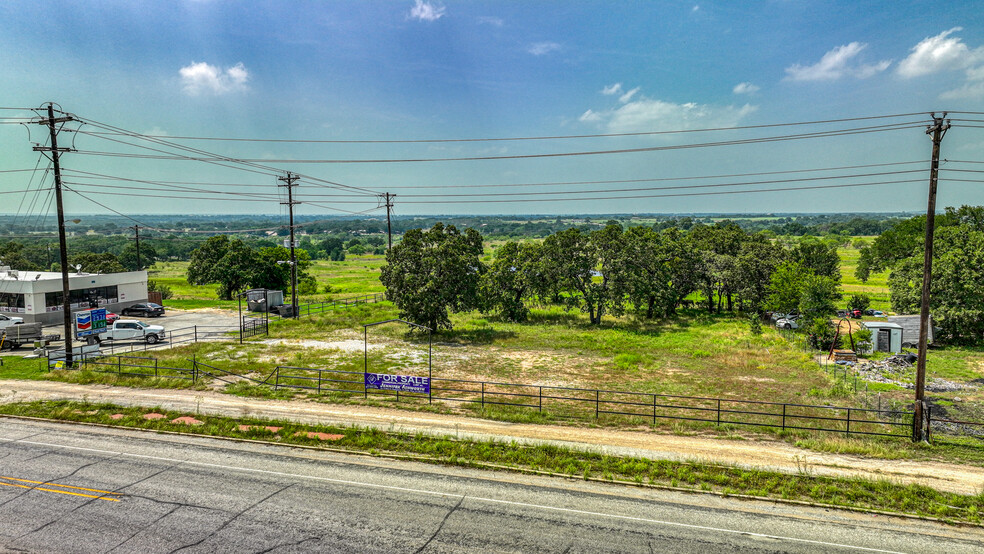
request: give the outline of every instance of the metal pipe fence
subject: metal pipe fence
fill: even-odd
[[[120,356],[82,357],[82,366],[89,369],[123,376],[169,378],[197,381],[206,376],[228,383],[241,379],[279,389],[306,390],[321,394],[334,393],[354,396],[391,398],[396,402],[442,402],[476,406],[482,410],[491,407],[548,413],[555,418],[585,419],[609,417],[625,417],[654,425],[663,420],[702,422],[720,426],[725,425],[767,428],[903,438],[911,437],[914,414],[908,410],[817,405],[595,389],[459,379],[434,378],[430,380],[430,394],[374,389],[366,386],[364,372],[289,366],[278,366],[263,379],[236,373],[191,359],[191,368],[163,367],[155,357]],[[951,421],[930,416],[930,422],[980,426],[984,432],[984,423]]]
[[[717,424],[840,433],[847,435],[867,435],[897,437],[911,437],[913,411],[889,410],[659,394],[638,392],[453,379],[434,378],[430,380],[431,394],[414,393],[366,388],[362,372],[280,366],[273,371],[274,387],[350,394],[354,395],[391,397],[398,401],[436,401],[477,405],[483,410],[491,406],[548,412],[555,416],[582,419],[586,417],[621,416],[636,418],[655,424],[660,420],[680,420]]]
[[[385,293],[373,293],[342,299],[304,304],[299,304],[297,312],[298,316],[308,316],[323,313],[328,311],[360,304],[375,303],[380,302],[385,300]]]
[[[120,352],[139,352],[173,347],[180,344],[206,341],[210,342],[228,340],[236,340],[238,336],[238,329],[234,326],[216,326],[196,325],[192,326],[165,331],[165,340],[151,344],[144,341],[133,341],[122,343],[116,343],[112,341],[105,341],[100,344],[101,354],[115,355]]]

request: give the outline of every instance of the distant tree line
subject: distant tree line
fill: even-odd
[[[389,297],[400,310],[401,317],[435,328],[451,328],[449,313],[476,309],[514,321],[525,321],[532,306],[556,304],[585,312],[592,324],[599,324],[605,315],[619,316],[630,312],[645,318],[671,317],[679,307],[697,305],[708,312],[739,311],[760,314],[766,310],[801,311],[816,318],[833,312],[838,298],[839,263],[835,244],[809,238],[787,246],[761,233],[750,233],[728,220],[713,225],[695,224],[685,231],[678,228],[631,227],[626,231],[615,221],[589,233],[574,227],[550,235],[541,242],[507,242],[497,248],[491,262],[483,263],[482,236],[471,227],[461,232],[455,226],[438,223],[428,230],[412,229],[389,252],[380,276]]]

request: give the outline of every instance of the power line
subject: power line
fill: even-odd
[[[323,144],[415,144],[473,142],[521,141],[533,141],[643,136],[724,131],[744,130],[826,124],[925,115],[920,112],[907,113],[797,122],[709,128],[617,133],[542,136],[468,138],[374,140],[339,140],[293,139],[237,138],[160,135],[140,135],[144,137],[179,140],[280,143]]]
[[[914,122],[904,122],[895,124],[769,137],[677,145],[604,150],[492,156],[479,156],[436,158],[374,159],[253,159],[241,158],[235,160],[244,163],[264,162],[273,163],[319,164],[395,163],[441,162],[462,161],[481,161],[515,159],[529,159],[651,152],[725,146],[752,144],[844,136],[877,132],[894,131],[922,127],[924,123]],[[183,156],[148,155],[114,152],[79,150],[81,155],[147,159],[213,162],[219,160],[230,159],[226,157],[215,157],[203,158]]]

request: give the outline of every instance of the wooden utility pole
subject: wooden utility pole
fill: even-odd
[[[133,228],[135,232],[135,237],[136,259],[136,270],[139,271],[142,269],[140,250],[139,225],[135,225]]]
[[[50,147],[34,146],[33,151],[49,152],[53,164],[59,238],[59,248],[63,301],[63,328],[65,347],[65,362],[67,369],[73,365],[73,344],[72,335],[73,327],[71,307],[71,294],[69,282],[67,248],[65,229],[64,210],[59,156],[61,152],[71,152],[71,148],[59,148],[57,144],[57,133],[56,124],[73,121],[73,117],[67,115],[56,118],[54,114],[53,103],[49,103],[47,107],[47,119],[41,119],[38,124],[48,126],[50,138]]]
[[[295,203],[292,197],[292,191],[298,177],[287,171],[286,177],[278,177],[278,180],[285,184],[281,185],[287,188],[288,201],[285,203],[288,207],[289,212],[290,252],[291,290],[292,318],[298,318],[297,293],[297,275],[296,271],[295,240],[295,235],[293,209]]]
[[[931,282],[938,172],[941,141],[951,124],[948,119],[944,125],[944,119],[947,115],[945,111],[940,118],[932,114],[933,124],[927,128],[926,133],[932,135],[933,142],[925,236],[923,283],[922,287],[918,352],[915,388],[913,442],[925,441],[929,431],[926,425],[926,413],[927,409],[924,398],[924,392],[928,335],[930,319]]]
[[[393,206],[392,200],[396,195],[387,192],[380,196],[384,199],[386,209],[387,221],[388,249],[392,249],[392,241],[391,218],[391,210]]]

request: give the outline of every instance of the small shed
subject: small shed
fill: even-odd
[[[917,347],[919,342],[920,320],[920,315],[902,315],[898,316],[887,316],[887,322],[899,324],[903,327],[903,345],[912,345],[912,347]],[[927,343],[932,344],[934,340],[933,323],[930,317],[927,333]]]
[[[873,350],[897,354],[901,352],[902,346],[903,327],[896,323],[876,321],[863,322],[863,326],[872,331],[872,336]]]
[[[284,296],[283,291],[279,290],[263,289],[251,289],[246,292],[248,310],[254,312],[267,312],[275,308],[284,304]]]

